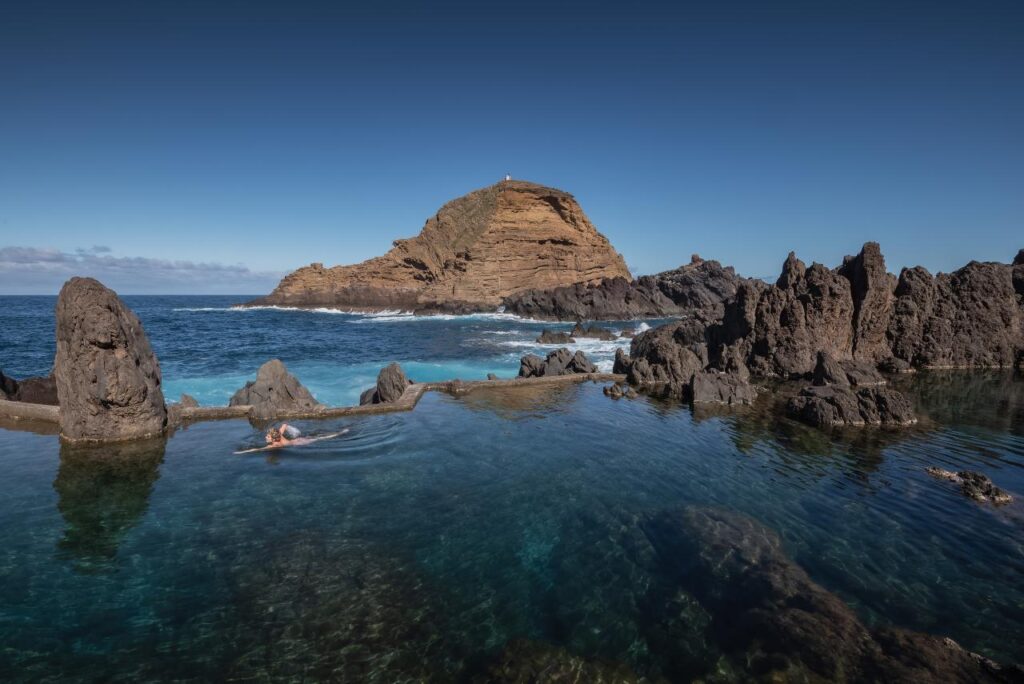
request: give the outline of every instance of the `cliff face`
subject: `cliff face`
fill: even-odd
[[[425,225],[418,237],[394,241],[394,247],[386,254],[355,265],[324,268],[322,264],[312,264],[287,275],[270,295],[250,303],[299,306],[331,306],[356,310],[402,309],[409,310],[469,310],[494,309],[508,296],[529,288],[550,288],[577,283],[595,283],[605,278],[630,277],[623,259],[589,221],[579,205],[569,193],[523,181],[505,181],[468,194],[444,205]]]

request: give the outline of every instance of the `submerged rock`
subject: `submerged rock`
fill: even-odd
[[[623,398],[634,399],[640,395],[631,387],[620,383],[613,384],[603,388],[604,395],[614,399],[619,399]]]
[[[962,471],[956,472],[944,470],[936,467],[930,467],[925,470],[934,477],[947,480],[961,485],[961,490],[964,495],[979,502],[988,502],[998,505],[1010,503],[1014,500],[1011,495],[998,487],[985,475],[977,472],[969,471]]]
[[[380,371],[376,385],[363,392],[360,397],[360,405],[392,403],[400,399],[409,385],[414,384],[406,376],[398,363],[393,362]]]
[[[498,655],[485,674],[473,680],[481,684],[489,683],[500,684],[559,684],[577,682],[592,684],[628,684],[645,682],[623,664],[585,659],[553,645],[521,639],[516,639],[508,644]]]
[[[577,342],[569,333],[554,331],[545,329],[535,341],[539,344],[569,344]]]
[[[216,638],[236,660],[226,663],[230,677],[239,681],[398,682],[457,681],[462,667],[453,644],[447,642],[457,638],[444,620],[444,595],[423,579],[415,562],[359,536],[319,534],[312,530],[294,530],[268,544],[255,545],[241,561],[231,566],[228,579],[234,589],[233,604],[240,617]]]
[[[277,359],[273,359],[260,366],[255,381],[249,381],[230,398],[229,406],[251,406],[250,416],[259,419],[271,419],[283,413],[291,411],[313,411],[321,406],[307,389],[292,375],[287,370],[283,363]]]
[[[908,426],[917,423],[910,401],[898,391],[883,387],[871,387],[854,390],[848,387],[832,386],[812,386],[804,389],[787,403],[787,415],[817,427],[881,425],[890,426]]]
[[[583,373],[588,374],[597,372],[596,366],[588,360],[582,351],[577,351],[573,354],[568,348],[563,348],[550,352],[544,360],[535,355],[522,356],[519,374],[521,378],[567,375]]]
[[[115,441],[156,436],[163,433],[167,425],[167,412],[162,392],[160,368],[140,321],[123,303],[114,292],[92,278],[76,278],[69,279],[59,294],[56,309],[57,348],[54,372],[60,407],[61,436],[67,441]]]
[[[950,639],[893,628],[869,629],[841,599],[814,582],[807,573],[786,555],[779,536],[753,519],[739,513],[713,508],[685,507],[648,516],[640,523],[663,565],[681,589],[694,595],[713,615],[724,617],[715,631],[716,640],[739,669],[738,679],[755,676],[757,681],[824,681],[841,682],[880,681],[905,683],[928,682],[1014,682],[1018,668],[1006,668],[962,648]]]

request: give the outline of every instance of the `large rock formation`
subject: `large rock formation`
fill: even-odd
[[[972,263],[951,274],[933,277],[923,268],[904,269],[898,280],[887,273],[878,244],[868,242],[857,256],[849,257],[833,271],[817,263],[808,267],[791,252],[775,285],[765,285],[754,280],[739,282],[734,296],[726,301],[719,319],[711,323],[701,314],[637,335],[632,344],[630,359],[622,358],[617,365],[636,384],[683,386],[701,368],[787,379],[810,379],[823,352],[831,379],[827,384],[868,385],[882,382],[873,368],[897,372],[915,367],[1008,367],[1024,364],[1024,264]]]
[[[122,302],[114,292],[93,279],[76,277],[68,281],[60,292],[56,307],[57,348],[54,371],[60,408],[61,436],[68,441],[115,441],[155,436],[163,433],[167,424],[167,413],[162,392],[160,367],[139,320]]]
[[[706,261],[693,254],[690,264],[651,276],[644,276],[631,282],[623,278],[608,279],[596,284],[581,284],[551,289],[536,288],[505,298],[506,311],[531,318],[562,320],[633,320],[643,318],[663,318],[681,316],[694,316],[711,322],[723,316],[725,302],[733,298],[739,286],[747,280],[737,275],[732,267],[722,267],[718,261]]]
[[[771,377],[804,377],[814,369],[817,351],[824,351],[840,361],[850,359],[876,364],[892,359],[915,367],[1010,367],[1021,361],[1024,344],[1024,305],[1013,280],[1019,266],[973,262],[955,272],[934,277],[921,267],[903,270],[898,280],[887,273],[878,244],[868,242],[857,256],[846,258],[843,265],[833,271],[817,264],[808,268],[791,253],[775,286],[756,292],[740,292],[726,307],[723,323],[710,332],[710,337],[723,344],[736,346],[753,372]]]
[[[354,310],[397,309],[429,311],[471,311],[497,308],[504,298],[532,287],[550,288],[577,283],[596,283],[603,279],[630,276],[623,259],[589,221],[573,197],[562,191],[523,181],[504,181],[447,203],[425,225],[418,237],[396,241],[389,253],[355,265],[324,268],[322,264],[312,264],[287,275],[270,295],[252,303],[298,306],[331,306]]]
[[[249,381],[230,398],[229,406],[251,406],[250,416],[259,419],[271,419],[282,413],[292,411],[313,411],[322,406],[312,395],[286,368],[280,360],[273,359],[260,366],[255,381]]]
[[[1021,361],[1024,350],[1024,311],[1021,300],[1021,267],[989,262],[972,262],[957,271],[932,277],[923,267],[902,270],[896,287],[893,314],[888,323],[887,335],[893,355],[919,367],[943,368],[986,367],[1010,367]]]

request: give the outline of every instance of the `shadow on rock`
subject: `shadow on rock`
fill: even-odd
[[[108,570],[116,557],[122,540],[146,513],[151,492],[159,476],[159,469],[164,457],[166,440],[161,438],[147,440],[92,446],[61,445],[59,469],[53,486],[59,496],[58,508],[66,524],[64,534],[57,544],[58,554],[70,560],[79,572],[92,573]]]

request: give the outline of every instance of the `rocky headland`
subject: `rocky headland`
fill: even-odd
[[[335,307],[353,311],[400,310],[441,313],[460,313],[495,310],[506,297],[531,288],[551,288],[578,283],[598,283],[606,279],[630,277],[624,261],[602,234],[592,225],[575,199],[567,192],[523,181],[504,181],[463,196],[442,206],[415,238],[398,240],[386,254],[355,265],[328,267],[318,264],[303,267],[286,276],[272,293],[249,304],[304,307]]]

